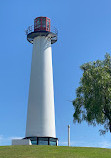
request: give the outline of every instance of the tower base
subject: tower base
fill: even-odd
[[[58,138],[48,137],[38,137],[34,136],[32,137],[27,137],[23,138],[26,139],[30,140],[32,145],[45,145],[58,146]]]
[[[32,145],[31,140],[29,139],[12,139],[12,145]]]

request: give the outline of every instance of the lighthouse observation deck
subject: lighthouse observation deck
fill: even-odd
[[[26,32],[27,38],[28,41],[33,44],[33,41],[35,37],[40,36],[45,36],[50,38],[51,40],[51,44],[55,43],[57,41],[58,35],[58,30],[53,26],[51,26],[50,21],[50,19],[46,17],[37,17],[34,21],[34,25],[29,26],[25,32]]]

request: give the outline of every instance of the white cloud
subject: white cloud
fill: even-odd
[[[94,147],[107,148],[111,148],[111,142],[107,140],[102,140],[104,141],[96,142],[98,141],[93,142],[79,141],[72,141],[70,142],[71,146],[72,146],[79,147],[77,146],[82,147]],[[24,137],[18,137],[14,136],[10,137],[6,137],[2,135],[0,135],[0,146],[5,146],[3,145],[7,146],[5,145],[11,145],[12,138],[13,139],[21,139]],[[67,146],[68,144],[68,142],[66,141],[59,141],[59,146]]]
[[[14,136],[10,137],[5,137],[2,135],[0,135],[0,146],[12,145],[11,144],[12,139],[22,139],[24,137],[18,137]]]
[[[107,141],[102,141],[104,142],[100,142],[100,146],[103,148],[111,148],[111,142]]]
[[[24,137],[9,137],[10,140],[15,139],[22,139]]]
[[[4,144],[3,143],[3,139],[4,141],[3,135],[0,135],[0,145]]]
[[[71,141],[70,144],[71,146],[80,147],[94,147],[107,148],[111,148],[111,142],[109,141],[105,141],[107,140],[99,142],[94,141],[96,142],[91,142],[77,141]],[[68,142],[66,141],[62,141],[64,142],[60,141],[59,144],[61,146],[67,146],[68,144]]]
[[[67,146],[68,142],[67,141],[65,142],[61,142],[60,140],[59,145],[62,146]]]
[[[0,135],[0,143],[2,141],[3,137],[4,136]]]

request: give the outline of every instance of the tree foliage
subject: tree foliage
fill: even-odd
[[[107,52],[103,61],[98,60],[93,62],[86,63],[84,64],[80,67],[83,72],[83,75],[81,79],[80,80],[80,85],[76,90],[76,98],[77,99],[73,100],[73,105],[75,110],[73,116],[74,120],[74,124],[76,122],[81,123],[84,119],[89,124],[94,126],[98,124],[100,125],[104,125],[104,129],[99,131],[102,134],[104,134],[109,131],[111,132],[111,57]]]

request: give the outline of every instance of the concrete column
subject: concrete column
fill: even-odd
[[[54,100],[53,80],[52,57],[51,42],[50,38],[48,38],[44,36],[39,36],[34,38],[33,46],[32,61],[31,69],[30,84],[29,90],[28,107],[27,115],[26,132],[26,137],[30,137],[34,136],[41,137],[56,137],[55,128],[55,119]]]

